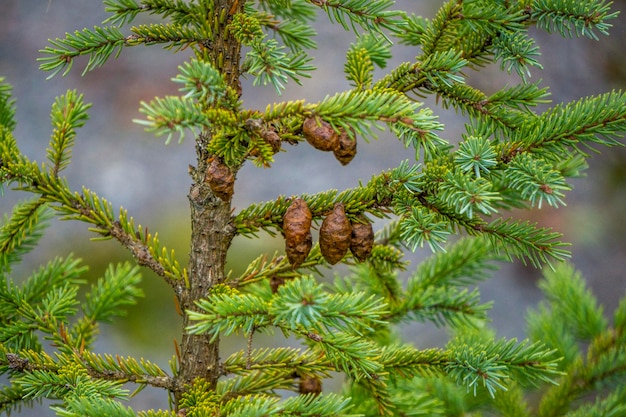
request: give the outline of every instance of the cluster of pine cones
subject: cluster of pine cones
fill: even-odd
[[[336,203],[332,211],[324,219],[319,230],[319,242],[322,255],[329,264],[333,265],[341,261],[349,249],[356,260],[363,261],[370,255],[374,242],[374,235],[371,223],[366,220],[364,216],[357,222],[350,222],[346,215],[343,203]],[[295,198],[286,211],[283,220],[283,230],[285,239],[286,253],[288,260],[294,269],[302,264],[308,255],[312,247],[312,237],[311,232],[312,214],[306,202],[300,198]]]
[[[357,142],[353,131],[351,137],[343,128],[336,132],[329,123],[317,117],[310,117],[305,119],[302,128],[302,133],[309,144],[315,148],[322,151],[332,151],[337,160],[343,165],[347,164],[355,157],[357,149]]]
[[[334,130],[330,124],[318,117],[309,117],[304,120],[302,127],[302,134],[309,144],[320,151],[332,151],[337,160],[343,165],[348,164],[356,155],[357,142],[353,130],[350,135],[345,129]],[[213,157],[209,162],[206,180],[215,195],[224,201],[230,201],[233,195],[235,178],[231,170],[217,157]],[[275,153],[280,150],[281,140],[278,134],[274,130],[264,129],[259,125],[250,122],[251,128],[260,132],[264,140],[271,145]]]
[[[343,203],[336,203],[332,211],[324,218],[319,231],[319,242],[322,255],[329,264],[333,265],[342,260],[349,250],[358,261],[362,262],[370,255],[374,242],[374,235],[371,223],[363,216],[352,222],[347,217]],[[300,198],[296,198],[291,203],[284,216],[283,223],[287,258],[294,269],[300,266],[308,255],[312,247],[312,237],[311,232],[312,214],[306,202]],[[355,157],[357,143],[353,130],[350,135],[343,127],[336,130],[327,122],[316,116],[305,118],[302,127],[302,134],[310,145],[321,151],[332,151],[337,160],[345,166]],[[206,180],[216,196],[225,201],[230,201],[233,194],[234,176],[230,169],[218,158],[214,157],[209,163]],[[272,133],[272,147],[276,153],[280,148],[280,139],[274,131],[265,131],[264,138],[268,137],[268,132]]]

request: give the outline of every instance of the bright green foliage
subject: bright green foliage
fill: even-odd
[[[15,128],[15,110],[14,106],[15,102],[11,97],[11,93],[12,87],[8,84],[5,83],[5,77],[0,77],[0,109],[3,109],[0,113],[0,126],[2,126],[2,130],[6,130],[11,131]]]
[[[77,259],[69,256],[65,259],[55,259],[31,274],[21,286],[16,285],[5,269],[0,282],[0,319],[3,324],[0,330],[0,372],[12,374],[11,385],[2,389],[2,407],[9,411],[23,402],[44,397],[64,399],[66,405],[58,409],[65,415],[81,415],[79,411],[90,407],[94,410],[106,410],[121,409],[121,405],[113,398],[126,398],[129,392],[121,387],[122,379],[131,379],[140,382],[145,374],[164,373],[153,365],[137,366],[128,366],[119,358],[115,361],[108,357],[108,365],[114,364],[114,371],[106,370],[102,360],[90,352],[98,332],[100,322],[106,322],[124,313],[123,306],[134,304],[142,294],[138,268],[127,263],[110,267],[102,278],[92,286],[82,304],[77,298],[78,290],[86,283],[80,276],[88,269]],[[44,340],[58,348],[54,358],[43,351]],[[116,371],[119,378],[103,378],[104,375],[115,375]],[[19,251],[24,252],[26,248],[20,247]]]
[[[312,60],[303,51],[293,52],[285,52],[286,47],[281,45],[274,39],[265,40],[266,36],[261,30],[260,22],[251,23],[249,19],[241,21],[233,20],[233,30],[240,30],[239,39],[242,44],[251,48],[243,64],[246,71],[255,77],[254,85],[272,83],[278,93],[284,89],[289,78],[298,83],[301,77],[309,77],[308,73],[315,68],[308,63]],[[257,28],[256,33],[245,33],[243,29],[249,31],[250,27]]]
[[[52,170],[56,174],[70,163],[71,150],[76,133],[74,129],[84,125],[84,121],[89,117],[86,112],[90,106],[83,104],[82,95],[77,95],[76,91],[68,91],[66,95],[59,96],[52,107],[51,116],[51,121],[54,128],[51,141],[51,146],[48,150],[48,159],[52,166]]]
[[[561,0],[557,1],[553,0],[540,0],[533,3],[532,18],[537,20],[537,26],[552,32],[558,32],[563,36],[584,36],[598,40],[595,30],[606,36],[611,25],[606,22],[606,20],[617,16],[617,12],[611,12],[610,6],[612,2],[602,1],[597,1],[586,3]]]
[[[623,319],[626,302],[624,297],[613,315],[613,326],[609,326],[602,309],[591,292],[586,288],[580,274],[569,265],[563,263],[554,270],[544,272],[544,280],[539,284],[548,297],[537,310],[530,312],[528,318],[530,335],[534,338],[542,340],[555,349],[563,359],[559,367],[564,373],[558,384],[547,391],[543,397],[538,410],[539,416],[554,416],[561,415],[570,410],[573,400],[592,393],[600,393],[608,387],[613,387],[623,381],[626,374],[626,336]],[[606,397],[598,395],[595,403],[581,408],[570,415],[619,415],[623,410],[625,396],[623,386]]]
[[[282,253],[261,254],[240,273],[212,269],[216,279],[199,291],[194,267],[221,259],[199,259],[192,248],[188,268],[122,209],[115,213],[113,205],[90,190],[73,191],[60,173],[70,163],[72,146],[91,106],[73,89],[54,101],[46,165],[31,161],[19,151],[15,136],[15,106],[10,86],[0,77],[0,177],[1,185],[32,194],[34,199],[18,204],[0,226],[0,372],[9,379],[0,392],[0,411],[7,413],[44,398],[55,400],[52,410],[61,416],[296,416],[622,415],[626,398],[626,297],[615,311],[611,325],[579,274],[563,262],[570,256],[559,232],[511,217],[510,209],[564,205],[571,179],[583,175],[590,150],[617,145],[626,130],[626,94],[618,90],[536,111],[536,106],[549,103],[547,87],[529,80],[532,71],[541,70],[540,50],[527,29],[534,27],[567,36],[606,36],[616,12],[603,0],[446,1],[431,19],[395,11],[391,0],[264,0],[260,1],[104,0],[109,17],[101,27],[76,31],[42,49],[41,69],[53,75],[69,73],[76,57],[87,55],[86,74],[131,47],[154,45],[193,52],[172,79],[182,94],[141,102],[139,124],[169,142],[193,132],[200,166],[189,170],[194,182],[211,189],[199,212],[229,216],[222,230],[212,224],[204,232],[206,247],[225,256],[231,240],[222,249],[217,242],[222,235],[256,238],[283,234],[285,214],[293,199],[283,195],[236,210],[213,188],[214,162],[233,176],[248,160],[260,167],[272,167],[275,153],[306,142],[302,124],[309,118],[323,119],[335,133],[345,132],[353,140],[368,142],[386,129],[408,149],[406,160],[352,188],[297,196],[308,204],[315,227],[340,202],[352,223],[394,217],[377,232],[370,256],[362,263],[349,253],[332,283],[323,277],[329,265],[317,243],[295,270]],[[205,365],[204,375],[184,380],[187,350],[176,350],[169,372],[146,360],[92,352],[101,322],[111,323],[141,296],[139,266],[147,267],[169,284],[186,317],[185,337],[217,355],[192,359]],[[303,100],[273,102],[264,109],[245,109],[238,78],[250,76],[254,86],[271,85],[279,95],[292,82],[315,76],[310,50],[318,47],[311,21],[325,18],[354,33],[355,41],[348,49],[343,71],[351,87],[314,103]],[[136,264],[113,265],[83,294],[85,266],[71,255],[50,261],[18,284],[12,270],[37,243],[53,215],[87,223],[96,240],[115,239],[134,256]],[[498,261],[517,259],[546,269],[540,286],[547,300],[528,315],[529,340],[499,340],[487,327],[491,302],[482,301],[476,284],[487,279]],[[451,328],[450,342],[444,347],[419,349],[399,336],[399,326],[413,320]],[[121,402],[131,396],[125,384],[161,388],[170,395],[174,409],[135,411]],[[467,72],[494,63],[520,80],[489,95],[466,83]],[[454,146],[444,138],[435,110],[423,107],[423,96],[434,96],[443,108],[450,108],[467,117],[466,131]],[[257,333],[277,333],[298,341],[298,347],[258,347]],[[389,68],[393,41],[420,51],[414,60]],[[246,337],[247,349],[220,356],[220,336]],[[403,252],[427,246],[435,253],[412,270]],[[319,392],[323,380],[339,374],[345,379],[341,393]],[[155,23],[133,26],[122,32],[140,14],[153,15]],[[525,394],[533,388],[539,404],[535,411]]]
[[[10,270],[10,266],[20,261],[23,255],[34,247],[43,234],[47,220],[51,219],[51,213],[46,206],[35,200],[19,204],[14,207],[11,219],[5,218],[0,233],[2,243],[0,255],[0,271]]]

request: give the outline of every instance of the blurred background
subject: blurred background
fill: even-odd
[[[174,54],[157,46],[124,49],[117,60],[111,59],[102,67],[81,77],[86,60],[80,58],[67,76],[50,79],[38,69],[39,50],[48,45],[47,39],[63,38],[65,33],[100,24],[107,16],[101,2],[73,0],[3,0],[0,6],[0,75],[14,86],[18,124],[15,134],[21,150],[31,159],[43,162],[51,131],[49,112],[55,97],[70,89],[78,89],[92,105],[89,121],[78,132],[71,165],[64,173],[74,190],[85,186],[113,203],[114,208],[124,206],[138,223],[159,234],[162,244],[175,250],[182,263],[188,255],[189,231],[187,196],[190,182],[186,166],[195,163],[194,143],[191,134],[181,143],[166,144],[131,121],[140,117],[139,102],[179,92],[170,79],[176,75],[178,66],[189,56],[186,52]],[[564,240],[572,243],[572,260],[610,314],[626,291],[626,149],[607,148],[591,158],[587,177],[572,181],[574,188],[567,196],[567,207],[516,213],[564,233]],[[247,164],[238,174],[233,205],[239,210],[254,202],[272,200],[281,195],[291,195],[352,187],[376,174],[414,156],[414,152],[383,132],[377,141],[360,142],[358,156],[344,168],[328,153],[317,152],[308,146],[286,146],[287,151],[277,155],[273,169],[263,169]],[[533,79],[543,79],[550,88],[553,104],[626,87],[626,0],[615,1],[612,9],[623,11],[612,23],[611,37],[601,37],[600,42],[584,39],[564,39],[557,35],[532,30],[541,49],[544,71],[533,71]],[[180,323],[168,286],[145,269],[143,287],[146,295],[127,317],[103,328],[97,352],[144,357],[168,369],[168,361],[173,355],[173,340],[180,336]],[[316,24],[318,49],[311,52],[318,71],[300,86],[291,82],[281,97],[270,87],[252,87],[252,80],[244,80],[243,97],[246,107],[263,109],[268,103],[305,98],[314,103],[329,94],[349,88],[343,73],[344,56],[355,35],[338,25],[330,25],[324,14]],[[503,265],[488,282],[480,285],[483,301],[496,300],[491,314],[498,336],[524,338],[524,316],[527,309],[542,300],[536,284],[542,272],[517,262]],[[41,244],[13,275],[18,280],[51,258],[72,252],[90,266],[90,278],[101,277],[109,261],[131,259],[114,241],[90,243],[86,224],[53,220]],[[228,260],[233,271],[242,271],[250,260],[265,252],[282,251],[283,241],[263,235],[259,240],[236,239]],[[468,83],[489,93],[518,81],[495,66],[468,73]],[[402,327],[404,337],[422,347],[444,345],[447,333],[429,324],[413,324]],[[430,99],[424,104],[433,108],[447,128],[440,135],[453,143],[459,140],[466,119],[453,112],[442,110]],[[441,2],[405,0],[396,2],[396,7],[431,18]],[[132,401],[138,408],[167,407],[167,398],[159,391],[148,389]],[[413,59],[420,51],[396,44],[389,67]],[[7,189],[0,201],[0,214],[9,213],[14,202],[30,197]],[[416,264],[430,253],[426,250],[407,256]],[[242,340],[229,340],[225,354],[243,345]],[[45,407],[32,410],[32,415],[53,414]],[[151,22],[150,16],[137,19],[134,24]],[[255,344],[283,342],[260,339]]]

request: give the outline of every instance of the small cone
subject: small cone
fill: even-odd
[[[228,167],[219,158],[214,157],[207,170],[206,180],[214,194],[222,200],[227,202],[231,200],[234,190],[235,176]]]
[[[273,130],[269,130],[262,131],[262,138],[271,146],[274,153],[276,153],[280,151],[281,147],[281,139],[279,135]]]
[[[320,379],[316,377],[312,376],[305,377],[301,377],[299,385],[299,394],[310,394],[319,395],[322,390],[322,383]]]
[[[286,211],[283,220],[283,228],[285,239],[285,250],[288,259],[293,268],[297,268],[307,258],[312,246],[312,238],[310,229],[312,221],[312,215],[306,202],[299,198],[295,198]]]
[[[332,127],[330,124],[317,117],[310,117],[304,120],[302,130],[303,134],[308,143],[315,148],[322,151],[332,151],[338,147],[338,134]]]
[[[349,249],[351,238],[351,226],[349,221],[346,216],[343,203],[336,203],[332,212],[325,218],[320,227],[319,241],[321,253],[328,263],[333,265],[339,262],[345,255]]]
[[[333,150],[334,155],[339,162],[343,165],[347,165],[355,156],[357,152],[357,143],[355,135],[350,136],[344,129],[338,137],[338,146]]]
[[[356,222],[352,223],[352,229],[350,246],[350,250],[354,257],[360,262],[362,262],[368,258],[372,250],[374,242],[374,232],[371,224],[363,217],[364,223]]]

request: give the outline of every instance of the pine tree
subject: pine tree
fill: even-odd
[[[184,262],[128,214],[89,189],[72,190],[61,172],[68,166],[78,129],[87,121],[90,104],[74,89],[56,98],[51,110],[52,133],[44,163],[33,161],[20,152],[15,132],[15,104],[9,84],[0,79],[0,179],[4,185],[32,195],[3,220],[0,233],[0,373],[9,377],[0,391],[0,410],[8,413],[45,398],[55,400],[51,408],[60,416],[112,416],[419,415],[588,416],[623,415],[626,402],[626,297],[615,311],[611,325],[579,274],[567,263],[568,252],[559,232],[511,217],[511,208],[561,207],[571,179],[583,175],[589,151],[616,144],[626,128],[625,93],[614,91],[535,112],[536,105],[549,103],[547,88],[530,80],[530,68],[541,68],[539,48],[527,31],[531,26],[568,37],[606,35],[616,14],[604,0],[446,1],[431,20],[393,9],[392,0],[103,0],[110,17],[100,26],[70,33],[41,50],[40,67],[52,77],[69,73],[77,57],[87,56],[85,75],[131,47],[158,45],[174,51],[185,49],[194,52],[173,79],[182,93],[141,103],[142,126],[169,141],[195,140],[197,154],[189,192],[191,228],[190,257]],[[245,163],[271,169],[276,154],[305,143],[338,159],[337,171],[350,162],[380,128],[387,129],[410,150],[409,159],[353,188],[271,198],[236,211],[231,204],[237,173]],[[145,359],[94,353],[100,323],[111,322],[141,296],[141,267],[153,271],[170,286],[182,317],[182,333],[168,371]],[[287,84],[315,75],[309,51],[316,46],[311,21],[325,18],[356,34],[343,67],[352,87],[313,103],[302,100],[275,102],[262,110],[245,108],[241,99],[241,76],[252,77],[256,86],[271,85],[279,95]],[[489,308],[475,288],[502,259],[544,267],[545,302],[528,315],[529,340],[499,339],[487,327]],[[132,254],[135,261],[111,265],[96,283],[86,284],[84,262],[72,256],[51,260],[18,286],[11,271],[38,242],[52,216],[86,223],[96,239],[113,239]],[[285,253],[262,253],[240,274],[229,273],[224,262],[234,236],[256,238],[263,233],[285,237]],[[447,346],[422,350],[402,340],[395,329],[406,321],[427,321],[452,329]],[[492,63],[519,76],[519,83],[489,95],[465,83],[466,73]],[[467,117],[466,131],[454,146],[439,135],[444,127],[419,98],[434,95],[443,108],[451,108]],[[133,410],[123,403],[130,395],[127,385],[161,387],[171,398],[172,410]],[[299,347],[264,348],[254,341],[257,334],[277,332],[299,340]],[[387,69],[392,41],[419,50],[415,60]],[[219,338],[234,334],[246,339],[249,348],[222,358]],[[427,247],[435,253],[411,270],[403,253]],[[346,385],[341,393],[323,391],[323,382],[334,373],[342,374]],[[329,282],[323,273],[337,263],[350,267]],[[155,15],[157,23],[130,25],[139,14]],[[534,408],[525,393],[534,388],[541,401]],[[373,231],[373,218],[386,219],[385,226]],[[375,67],[386,72],[375,80]]]

